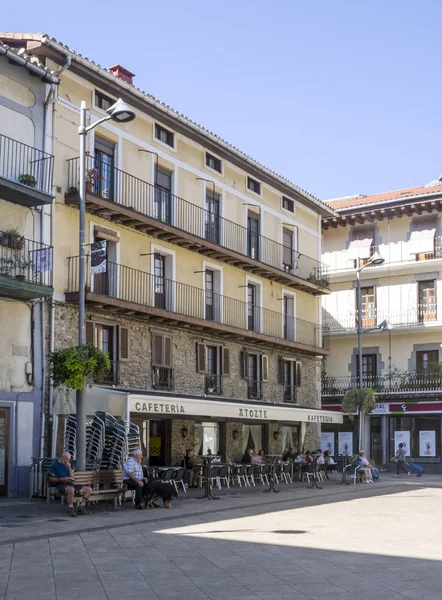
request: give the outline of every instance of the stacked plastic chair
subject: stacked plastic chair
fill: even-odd
[[[101,462],[105,440],[105,426],[104,422],[97,412],[87,429],[86,436],[86,460],[97,462]]]
[[[76,419],[75,415],[68,415],[65,422],[64,439],[64,450],[69,451],[73,459],[76,455]]]

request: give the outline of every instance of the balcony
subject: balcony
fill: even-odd
[[[119,361],[111,361],[110,367],[101,379],[95,381],[96,384],[101,385],[120,385],[120,365]]]
[[[262,382],[259,380],[255,380],[249,379],[247,382],[247,397],[250,399],[262,399],[263,395]]]
[[[362,325],[363,329],[375,327],[387,320],[390,325],[395,329],[411,327],[428,328],[441,326],[439,319],[442,314],[442,309],[437,306],[437,304],[429,303],[431,304],[419,304],[401,308],[373,309],[372,311],[364,312],[362,316]],[[322,321],[324,326],[327,327],[331,334],[354,333],[357,331],[357,310],[349,311],[335,315],[332,314],[323,309],[322,314]]]
[[[289,327],[283,328],[282,313],[250,305],[245,302],[157,276],[108,261],[106,273],[91,276],[89,255],[86,261],[87,282],[86,287],[86,301],[99,307],[107,306],[107,312],[142,316],[165,323],[174,324],[180,323],[183,327],[210,332],[227,337],[269,344],[276,347],[289,348],[315,354],[327,354],[329,338],[322,326],[294,317],[285,316],[292,321]],[[68,288],[66,296],[67,301],[78,301],[78,293],[79,257],[69,257],[68,262]],[[251,324],[249,317],[250,309],[258,316]],[[291,332],[289,337],[284,337],[284,330]]]
[[[420,249],[418,241],[400,241],[402,242],[380,244],[377,249],[385,261],[382,265],[376,265],[370,264],[366,268],[374,271],[393,266],[398,267],[411,263],[440,260],[442,259],[442,236],[435,235],[434,240],[434,245],[433,249],[429,251],[427,243],[423,242]],[[344,250],[330,252],[323,252],[322,259],[323,263],[328,267],[330,273],[354,271],[359,264],[361,266],[369,260],[365,258],[359,259],[355,258],[354,253]]]
[[[211,375],[206,375],[205,382],[205,390],[206,394],[211,395],[222,395],[222,375],[213,374]]]
[[[284,404],[285,403],[296,403],[296,395],[297,389],[295,385],[284,384],[283,397]]]
[[[52,283],[52,247],[25,238],[14,231],[0,232],[0,296],[24,300],[28,300],[50,296],[53,292]]]
[[[425,396],[440,395],[442,391],[442,374],[439,369],[426,371],[399,371],[395,368],[391,375],[385,374],[374,377],[363,378],[363,387],[369,387],[373,388],[378,396]],[[322,396],[331,398],[336,397],[343,396],[346,390],[358,387],[358,378],[355,376],[331,376],[325,375],[322,381]]]
[[[173,375],[173,369],[169,367],[164,367],[152,366],[152,384],[155,389],[172,390],[174,386]]]
[[[86,211],[133,228],[165,241],[170,242],[217,260],[222,261],[293,288],[317,295],[328,293],[329,282],[328,269],[318,261],[261,235],[253,235],[253,245],[250,241],[250,231],[246,228],[148,183],[116,168],[87,156],[87,171],[93,180],[87,184],[86,197]],[[79,158],[68,159],[68,192],[65,198],[66,204],[79,206]],[[105,173],[104,179],[97,177],[96,173]]]
[[[0,198],[27,207],[33,207],[52,203],[53,198],[52,189],[53,167],[53,156],[37,149],[0,134]]]

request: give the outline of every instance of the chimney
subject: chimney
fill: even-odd
[[[115,65],[111,67],[110,66],[109,70],[114,76],[119,78],[128,83],[131,84],[133,83],[133,77],[136,75],[119,65]]]

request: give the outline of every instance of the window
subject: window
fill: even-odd
[[[99,348],[108,353],[111,363],[110,369],[105,375],[102,383],[112,383],[117,384],[119,377],[119,364],[129,360],[129,328],[86,320],[85,323],[85,343]]]
[[[410,455],[414,460],[418,459],[419,463],[440,463],[441,457],[441,450],[440,415],[420,415],[418,416],[390,416],[390,452],[389,456],[394,456],[398,446],[396,432],[399,431],[409,432],[410,448],[409,446]]]
[[[214,288],[214,271],[206,268],[205,275],[205,319],[214,321],[214,296],[213,292]]]
[[[295,309],[295,296],[284,295],[282,300],[283,308],[283,317],[284,329],[283,333],[284,339],[294,341],[296,332]]]
[[[286,272],[291,272],[295,267],[295,254],[293,246],[293,231],[284,227],[283,230],[283,267]]]
[[[301,386],[301,363],[293,360],[287,360],[279,357],[278,364],[278,379],[280,384],[283,385],[283,398],[284,402],[296,402],[297,394],[297,388]]]
[[[165,267],[165,258],[163,255],[156,253],[154,256],[154,295],[155,293],[154,303],[155,307],[165,309],[166,307],[166,290]]]
[[[437,317],[436,304],[436,280],[429,280],[427,281],[422,281],[418,283],[418,321],[420,322],[435,321]]]
[[[259,216],[252,212],[248,212],[247,233],[247,255],[253,259],[259,260],[260,230],[260,220]]]
[[[410,248],[410,254],[415,256],[416,261],[430,260],[435,258],[435,239],[437,224],[435,217],[427,217],[418,219],[412,221],[412,230],[410,234],[410,238],[408,245]]]
[[[247,188],[251,191],[259,195],[261,195],[261,183],[254,179],[250,177],[247,177]]]
[[[111,107],[115,102],[115,100],[111,98],[96,90],[95,93],[95,106],[105,111]]]
[[[257,452],[263,448],[263,437],[262,433],[263,427],[262,425],[251,425],[243,424],[242,452],[244,453],[246,449],[253,449]]]
[[[375,287],[373,286],[361,288],[361,311],[362,327],[365,328],[372,327],[376,326],[376,304]]]
[[[252,284],[248,284],[247,288],[248,318],[248,329],[252,331],[258,331],[258,320],[259,310],[256,305],[257,291],[256,286]]]
[[[362,377],[363,385],[369,387],[376,384],[377,368],[377,354],[364,354],[362,357]],[[359,379],[359,363],[358,356],[356,356],[357,366],[357,375]]]
[[[439,350],[425,350],[423,351],[416,351],[416,367],[418,372],[428,372],[430,365],[439,363]]]
[[[206,152],[206,166],[220,173],[222,172],[222,161],[218,158]]]
[[[155,388],[169,389],[173,389],[172,351],[172,339],[171,337],[161,333],[153,332],[152,335],[152,383]]]
[[[219,424],[215,422],[203,422],[201,423],[195,423],[194,429],[195,435],[195,443],[194,450],[196,455],[205,455],[209,454],[216,455],[219,451]]]
[[[282,426],[282,453],[284,454],[286,451],[293,450],[297,452],[299,448],[299,426]]]
[[[220,195],[210,190],[206,190],[205,219],[205,239],[216,244],[220,244]]]
[[[222,394],[222,380],[223,376],[229,376],[230,372],[230,353],[229,349],[219,345],[208,344],[198,342],[196,345],[196,368],[197,372],[205,374],[205,394]]]
[[[172,147],[174,147],[174,133],[163,127],[157,123],[155,125],[155,138],[168,145]]]
[[[96,172],[91,183],[92,193],[100,196],[105,199],[112,200],[114,195],[113,191],[114,181],[114,166],[115,144],[105,139],[95,136],[94,162],[93,166]]]
[[[161,222],[171,224],[172,220],[172,172],[162,167],[156,167],[155,176],[155,188],[153,212],[153,217],[161,221]]]
[[[246,349],[240,352],[240,363],[241,377],[248,380],[247,381],[248,398],[256,398],[261,399],[263,394],[262,383],[268,381],[268,356],[260,353],[249,353]]]
[[[294,201],[284,196],[282,198],[282,208],[290,212],[294,213]]]

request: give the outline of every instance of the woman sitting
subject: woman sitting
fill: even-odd
[[[358,457],[356,462],[360,465],[359,473],[363,474],[362,475],[362,481],[366,483],[373,483],[373,476],[370,463],[365,455],[365,451],[361,450]]]

